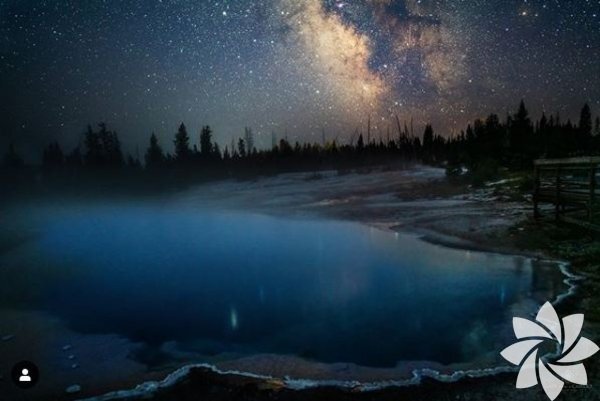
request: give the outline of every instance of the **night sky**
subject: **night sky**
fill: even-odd
[[[206,1],[202,0],[64,1],[0,0],[0,60],[1,132],[0,145],[13,140],[23,154],[40,154],[40,147],[57,138],[66,147],[77,144],[87,123],[105,121],[118,131],[127,151],[144,150],[150,133],[155,131],[166,149],[171,151],[171,139],[181,121],[186,122],[195,142],[201,125],[210,124],[222,146],[243,134],[244,125],[255,129],[257,146],[270,146],[272,134],[290,139],[320,141],[323,129],[328,138],[346,142],[357,129],[365,131],[369,114],[376,134],[395,128],[391,117],[397,113],[403,121],[414,117],[415,128],[432,121],[435,131],[447,135],[460,131],[469,120],[495,112],[503,117],[524,98],[535,118],[543,110],[576,120],[582,104],[589,101],[595,116],[600,109],[600,1],[596,0],[421,0],[254,0]]]

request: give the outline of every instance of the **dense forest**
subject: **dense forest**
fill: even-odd
[[[348,169],[378,165],[402,166],[408,163],[421,163],[445,167],[449,176],[470,176],[477,181],[493,178],[501,167],[513,170],[530,169],[534,159],[600,154],[600,118],[593,119],[590,108],[587,104],[582,108],[579,121],[575,124],[569,120],[563,122],[559,115],[543,116],[537,121],[532,121],[522,100],[516,113],[502,118],[493,113],[484,120],[477,119],[458,135],[451,137],[438,136],[431,125],[427,125],[422,135],[415,135],[396,116],[396,127],[383,138],[374,139],[369,125],[366,133],[356,132],[351,141],[344,144],[324,140],[320,143],[291,143],[286,139],[274,140],[271,149],[261,151],[255,147],[252,129],[246,127],[244,135],[222,149],[213,139],[213,132],[209,126],[202,127],[197,145],[192,145],[192,138],[182,122],[173,138],[173,153],[167,152],[152,133],[143,161],[123,153],[118,134],[102,122],[96,129],[88,125],[81,145],[68,152],[64,151],[58,142],[51,143],[42,151],[42,167],[37,169],[39,178],[95,176],[125,176],[124,171],[147,178],[168,177],[206,179],[217,179],[229,177],[244,177],[294,171],[315,171],[327,169]],[[2,177],[24,177],[15,172],[35,170],[33,166],[26,166],[14,146],[10,145],[1,162]]]

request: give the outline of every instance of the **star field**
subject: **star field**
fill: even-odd
[[[417,127],[431,121],[436,131],[449,136],[463,128],[469,120],[494,112],[502,116],[524,98],[534,116],[544,111],[575,119],[584,102],[589,102],[595,115],[600,109],[600,1],[585,0],[452,0],[323,0],[205,1],[201,0],[65,1],[0,0],[0,48],[1,144],[12,140],[28,152],[56,138],[67,146],[77,145],[86,124],[104,121],[117,130],[129,152],[145,145],[152,131],[166,144],[182,120],[196,136],[201,125],[210,123],[219,142],[226,144],[243,133],[244,126],[252,126],[257,134],[257,146],[270,146],[272,132],[283,138],[320,141],[323,129],[329,139],[348,140],[356,130],[364,130],[370,115],[377,134],[394,127],[396,113],[403,121],[413,118]]]

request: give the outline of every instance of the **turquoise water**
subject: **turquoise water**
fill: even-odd
[[[37,238],[11,255],[4,255],[5,278],[0,285],[1,303],[37,310],[42,309],[64,320],[72,329],[85,333],[115,333],[157,349],[166,342],[175,341],[179,347],[206,355],[267,353],[292,355],[323,362],[347,362],[376,367],[392,367],[400,361],[433,361],[446,364],[465,362],[500,347],[502,331],[510,328],[511,310],[536,291],[551,288],[557,283],[544,284],[532,262],[523,258],[450,249],[426,243],[415,237],[380,230],[360,224],[336,221],[284,219],[240,212],[136,206],[103,206],[58,213],[43,224]]]

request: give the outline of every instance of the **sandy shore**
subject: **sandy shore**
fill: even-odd
[[[202,185],[180,193],[158,197],[157,201],[174,206],[178,204],[249,210],[289,217],[324,217],[356,221],[382,228],[419,234],[427,241],[458,248],[542,257],[543,253],[519,246],[519,233],[531,210],[526,202],[513,200],[497,195],[493,185],[477,191],[448,183],[441,169],[421,167],[405,171],[381,171],[340,175],[335,172],[312,174],[289,174],[250,181],[228,181]],[[161,380],[168,374],[185,365],[184,359],[152,371],[130,357],[139,346],[112,335],[84,335],[73,332],[48,315],[12,310],[2,312],[0,336],[12,336],[0,344],[0,352],[11,360],[17,358],[42,331],[48,343],[39,345],[38,353],[34,350],[30,359],[50,361],[43,371],[54,372],[46,387],[41,385],[25,397],[18,391],[11,400],[72,400],[135,387],[138,383]],[[205,367],[197,367],[176,380],[170,379],[153,395],[156,400],[219,399],[256,399],[386,399],[474,399],[497,399],[514,398],[514,376],[510,374],[446,384],[426,379],[418,387],[392,388],[363,393],[351,386],[347,388],[331,387],[293,391],[283,387],[281,380],[234,375],[221,375]],[[249,365],[265,364],[266,359],[259,356],[243,361]],[[9,388],[9,379],[5,373],[0,382],[3,391]],[[82,388],[74,394],[66,394],[65,389],[76,384]],[[4,357],[0,362],[3,374],[8,371]],[[528,392],[529,399],[537,399],[538,392]],[[227,371],[231,366],[222,362],[220,368]],[[119,392],[104,399],[118,399]],[[390,380],[394,377],[391,373],[381,379]],[[582,399],[596,393],[590,390]]]

